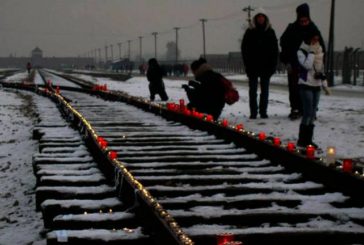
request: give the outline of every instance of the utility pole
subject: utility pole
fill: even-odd
[[[330,86],[334,86],[334,33],[335,13],[335,0],[331,0],[331,7],[330,22],[329,37],[327,54],[326,61],[326,72],[328,76],[328,85]]]
[[[131,40],[128,40],[128,59],[130,62],[131,54],[131,47],[130,49],[131,44]]]
[[[118,45],[119,53],[119,58],[121,61],[121,43],[120,42],[116,45]]]
[[[100,66],[102,61],[100,60],[102,59],[101,56],[101,48],[98,48],[99,62],[99,66]]]
[[[158,32],[153,32],[152,35],[154,35],[155,47],[155,53],[154,58],[157,59],[157,38]]]
[[[105,49],[105,65],[107,63],[108,57],[108,47],[106,44]]]
[[[111,43],[110,47],[111,53],[111,62],[113,62],[113,46]]]
[[[178,27],[173,28],[175,29],[176,33],[176,48],[175,53],[176,51],[176,57],[174,58],[176,58],[175,62],[177,65],[178,61],[178,30],[181,28]]]
[[[206,60],[206,47],[205,32],[205,22],[208,20],[204,19],[200,19],[201,23],[202,21],[202,26],[203,42],[203,56]]]
[[[252,24],[251,21],[251,12],[256,10],[253,8],[249,5],[249,6],[242,9],[243,11],[248,13],[248,18],[247,20],[248,22],[250,28]]]
[[[140,36],[139,37],[139,47],[140,55],[139,53],[140,59],[140,63],[142,63],[142,38],[144,37]]]

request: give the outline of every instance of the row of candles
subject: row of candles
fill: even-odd
[[[96,141],[100,148],[105,152],[107,152],[109,159],[114,163],[117,168],[121,170],[125,180],[127,180],[140,194],[143,199],[146,200],[149,205],[154,208],[155,212],[162,218],[178,238],[182,244],[187,245],[193,245],[194,243],[189,237],[179,226],[172,216],[164,209],[142,184],[137,180],[134,177],[126,168],[117,158],[117,152],[111,151],[107,149],[108,143],[103,137],[97,135],[95,131],[89,122],[76,110],[68,103],[64,99],[60,94],[54,94],[64,106],[80,120],[87,129],[86,133],[89,132]]]
[[[167,110],[182,113],[187,116],[195,117],[208,122],[214,122],[218,124],[223,127],[229,127],[229,123],[227,119],[223,119],[219,122],[215,122],[212,116],[201,113],[193,109],[191,111],[187,108],[183,99],[179,99],[179,104],[170,102],[166,104]],[[327,147],[325,160],[324,163],[328,166],[335,165],[336,161],[336,147]],[[343,159],[341,168],[345,172],[352,173],[354,168],[352,159]],[[315,155],[316,149],[313,145],[308,145],[305,150],[305,154],[308,159],[316,159]],[[247,135],[255,136],[255,134],[244,130],[244,124],[237,124],[237,125],[230,127],[239,132],[249,134]],[[287,151],[292,152],[299,152],[296,148],[295,143],[289,141],[285,147]],[[279,137],[274,137],[270,140],[272,144],[277,147],[282,147],[282,143]],[[260,131],[257,136],[258,140],[263,141],[267,141],[266,133]]]
[[[194,110],[190,111],[185,105],[184,100],[180,100],[180,104],[167,103],[167,109],[169,110],[182,112],[186,115],[192,116],[210,122],[214,122],[212,115],[206,115],[202,113],[198,112]],[[241,242],[233,241],[233,236],[229,233],[225,233],[218,236],[218,245],[222,244],[226,245],[235,244],[242,244]],[[336,149],[333,147],[328,147],[326,154],[326,159],[325,163],[328,165],[336,164]],[[353,172],[353,163],[351,159],[343,159],[342,170],[345,172]],[[106,150],[108,143],[103,137],[97,136],[95,132],[94,134],[99,145],[102,150]],[[306,147],[306,157],[310,159],[315,159],[315,147],[311,145]],[[287,151],[292,152],[296,152],[296,145],[292,142],[288,142],[286,146]],[[90,124],[77,111],[72,108],[76,115],[78,115],[88,128],[92,129]],[[117,160],[117,152],[113,151],[108,151],[108,155],[111,161]],[[281,147],[281,140],[277,137],[272,137],[272,143],[274,146]],[[250,134],[249,132],[244,131],[244,124],[239,124],[233,127],[237,131]],[[267,138],[264,132],[260,132],[258,135],[258,139],[265,142]],[[229,125],[228,121],[224,118],[219,124],[223,127],[228,127]],[[193,244],[191,240],[184,234],[183,237],[186,242],[185,244]],[[137,185],[142,191],[145,194],[149,193],[146,189],[145,190],[139,182]],[[160,205],[155,206],[160,209],[161,216],[165,216],[166,212],[162,209]],[[173,221],[170,225],[175,228],[178,228],[177,223]],[[56,89],[57,93],[59,96],[59,91],[60,90]],[[72,107],[65,101],[63,102],[68,104],[68,107]],[[133,177],[132,179],[135,183],[137,182]],[[146,195],[149,199],[152,196]],[[255,133],[250,133],[253,137]],[[178,233],[181,233],[181,230],[178,230]],[[154,204],[154,198],[152,202]],[[224,242],[219,242],[219,240]]]

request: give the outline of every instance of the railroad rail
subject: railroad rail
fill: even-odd
[[[63,113],[82,134],[93,157],[107,178],[112,179],[116,187],[116,192],[124,205],[131,208],[149,233],[168,242],[160,244],[216,244],[216,235],[225,232],[232,232],[237,240],[249,244],[259,244],[278,243],[282,244],[307,243],[355,244],[364,242],[364,203],[360,197],[364,189],[363,178],[357,174],[343,172],[336,166],[327,167],[319,159],[310,159],[296,151],[290,152],[281,146],[275,146],[270,139],[259,139],[252,133],[226,125],[222,122],[209,121],[206,117],[186,115],[180,109],[170,108],[119,92],[95,91],[92,84],[66,76],[69,80],[69,86],[46,83],[48,87],[46,94],[54,99]],[[50,74],[42,73],[44,80],[48,82]],[[50,91],[56,87],[61,91],[61,95]],[[133,106],[141,107],[144,111],[138,110]],[[63,222],[65,230],[68,224]],[[33,85],[27,89],[35,89]]]

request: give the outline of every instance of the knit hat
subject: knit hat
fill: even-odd
[[[298,19],[304,17],[310,18],[310,12],[309,5],[306,3],[299,5],[296,9],[297,17]]]
[[[266,11],[262,8],[261,7],[257,9],[256,9],[255,13],[256,12],[255,16],[260,15],[258,14],[266,15]]]
[[[192,71],[196,71],[201,65],[207,63],[206,59],[205,59],[202,57],[199,58],[199,59],[192,62],[191,65],[191,69]]]

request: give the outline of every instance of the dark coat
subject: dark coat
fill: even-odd
[[[249,77],[254,77],[259,76],[269,77],[274,74],[276,70],[278,59],[278,43],[276,35],[274,30],[270,26],[268,17],[264,15],[266,17],[266,21],[265,26],[257,26],[255,22],[252,28],[247,29],[244,35],[241,45],[241,51],[246,72]]]
[[[320,44],[325,54],[325,45],[321,34],[316,25],[311,21],[305,28],[299,25],[298,21],[293,22],[295,23],[290,23],[285,30],[282,35],[280,39],[281,52],[280,57],[281,62],[285,64],[289,64],[298,68],[299,64],[297,56],[297,52],[303,41],[307,39],[312,33],[318,33],[320,40]]]
[[[208,64],[202,64],[195,73],[196,82],[190,81],[189,83],[190,87],[186,89],[187,95],[190,101],[189,107],[194,107],[198,111],[204,113],[209,114],[213,116],[215,120],[219,117],[222,111],[225,104],[224,93],[224,87],[221,81],[222,75],[212,70]]]
[[[147,72],[147,78],[150,83],[150,87],[155,93],[159,93],[160,90],[164,90],[164,86],[163,79],[164,72],[162,68],[156,63],[150,63]]]

